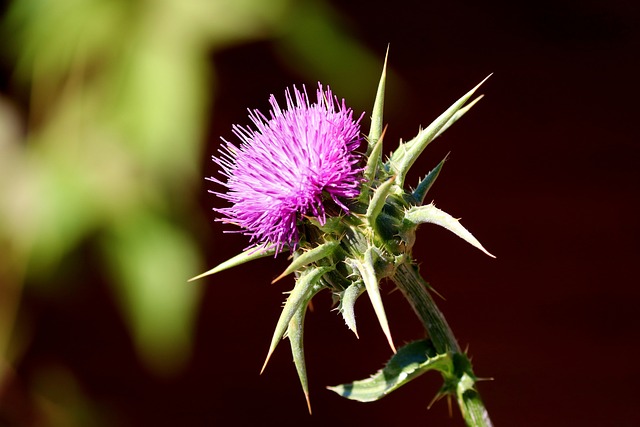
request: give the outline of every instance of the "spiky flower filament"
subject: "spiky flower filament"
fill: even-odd
[[[286,90],[286,109],[281,108],[272,94],[270,99],[271,109],[268,117],[257,110],[251,111],[249,116],[255,128],[234,126],[233,131],[242,143],[238,146],[225,140],[219,156],[212,158],[221,168],[221,174],[227,178],[226,183],[214,177],[209,179],[226,187],[226,192],[213,192],[233,204],[229,207],[215,210],[224,216],[221,221],[238,225],[254,245],[275,246],[277,254],[285,247],[296,248],[299,240],[299,223],[304,216],[313,216],[322,224],[326,222],[328,206],[332,204],[348,213],[347,201],[357,196],[362,182],[360,157],[355,151],[360,143],[360,118],[354,121],[352,110],[334,96],[328,87],[325,91],[319,83],[316,103],[310,103],[305,90]]]

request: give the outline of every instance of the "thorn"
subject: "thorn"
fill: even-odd
[[[280,280],[284,277],[286,276],[283,271],[283,273],[282,273],[276,278],[271,281],[271,284],[275,284],[276,282]]]
[[[311,407],[310,400],[308,392],[305,391],[305,397],[307,404],[309,415],[312,415],[312,411]]]
[[[270,350],[260,371],[260,375],[262,375],[269,361],[271,356],[273,353],[273,349],[270,349]]]
[[[386,131],[388,127],[388,125],[387,123],[384,127],[379,139],[379,141],[382,141],[384,138]]]
[[[444,301],[447,301],[445,297],[441,294],[433,287],[429,284],[429,290],[432,292]]]
[[[390,290],[387,294],[388,295],[390,295],[400,290],[399,289],[398,287],[394,287],[394,288]]]
[[[429,409],[430,410],[433,405],[447,394],[439,392],[432,398],[427,407],[427,409]]]
[[[388,334],[386,330],[385,333],[385,334],[387,338],[389,344],[394,354],[398,353],[394,345],[392,338],[389,331],[389,333]]]
[[[186,281],[188,282],[192,282],[202,278],[210,274],[209,272],[205,272],[205,273],[200,274],[191,278]]]

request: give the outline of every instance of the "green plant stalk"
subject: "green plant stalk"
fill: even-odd
[[[423,324],[438,354],[449,353],[454,361],[460,361],[450,375],[443,374],[445,381],[443,392],[455,394],[464,420],[469,427],[492,427],[491,420],[478,392],[474,386],[476,378],[473,374],[470,363],[466,355],[462,352],[452,331],[446,320],[428,291],[428,285],[420,275],[414,266],[407,262],[402,262],[397,268],[392,279],[409,302],[416,314]]]

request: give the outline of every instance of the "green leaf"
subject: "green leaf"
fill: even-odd
[[[495,258],[495,256],[488,252],[472,234],[461,225],[458,219],[454,218],[447,213],[437,208],[432,204],[410,208],[405,214],[405,220],[413,227],[423,223],[431,223],[439,225],[450,231],[491,257]]]
[[[467,105],[456,112],[451,119],[449,119],[445,125],[439,130],[433,139],[434,139],[441,135],[445,131],[460,118],[465,114],[479,101],[484,97],[484,95],[480,95],[472,101]]]
[[[304,353],[303,336],[304,322],[305,316],[309,302],[322,288],[317,286],[307,295],[295,312],[289,323],[286,335],[289,340],[294,362],[308,407],[309,413],[311,413],[311,407],[310,403],[306,367]]]
[[[359,338],[357,331],[355,317],[354,307],[357,299],[365,290],[365,285],[361,280],[357,280],[347,287],[340,295],[340,311],[349,329],[353,331],[355,335]]]
[[[365,251],[364,260],[353,260],[353,264],[360,274],[365,285],[369,297],[381,327],[387,339],[390,346],[394,353],[396,352],[391,335],[386,315],[382,301],[374,266],[374,263],[371,246]]]
[[[285,271],[272,281],[272,284],[291,273],[307,265],[324,258],[332,253],[339,246],[340,242],[337,240],[333,240],[324,243],[310,250],[304,252],[295,258],[292,262],[285,270]]]
[[[382,134],[373,147],[369,156],[363,174],[365,183],[362,185],[360,194],[358,197],[359,201],[366,204],[368,200],[372,185],[375,181],[378,167],[382,165],[382,152],[383,140],[386,130],[386,126],[382,133]]]
[[[365,215],[369,226],[372,230],[376,230],[376,221],[385,204],[387,198],[393,187],[395,177],[391,177],[377,188],[376,189],[370,202],[367,208],[366,215]]]
[[[344,231],[345,226],[342,221],[342,217],[338,216],[330,216],[332,217],[327,217],[325,223],[321,224],[317,218],[313,217],[305,217],[305,220],[317,228],[321,231],[326,234],[340,234]]]
[[[372,156],[372,151],[382,137],[383,129],[383,114],[386,79],[386,74],[387,62],[389,50],[387,49],[382,73],[377,90],[371,117],[371,126],[368,138],[369,145],[367,151],[367,156],[371,158]]]
[[[410,168],[429,143],[438,136],[448,123],[464,105],[478,88],[485,82],[488,77],[462,97],[451,106],[426,128],[420,131],[416,137],[404,144],[401,144],[392,154],[388,162],[390,170],[397,175],[397,184],[402,188],[406,175]]]
[[[430,189],[439,175],[440,172],[447,158],[446,156],[436,167],[429,172],[426,176],[418,185],[412,194],[414,198],[420,206],[424,201],[424,199],[427,193]]]
[[[243,252],[227,260],[210,270],[188,280],[190,282],[205,277],[242,264],[244,263],[275,254],[275,248],[259,249],[253,248]]]
[[[297,280],[293,290],[290,292],[274,331],[267,357],[261,370],[263,372],[270,358],[278,343],[285,333],[290,322],[296,311],[303,305],[306,307],[306,304],[313,294],[317,293],[323,286],[318,283],[322,275],[334,269],[333,265],[325,267],[313,267],[304,271]]]
[[[346,398],[362,402],[369,402],[378,400],[410,381],[430,370],[436,370],[449,375],[453,368],[451,357],[447,354],[437,354],[430,340],[426,339],[407,344],[401,348],[388,362],[384,368],[370,378],[327,388]]]

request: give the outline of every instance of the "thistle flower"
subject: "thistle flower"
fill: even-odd
[[[299,241],[298,221],[304,216],[314,216],[321,225],[326,221],[325,203],[331,202],[348,212],[345,200],[359,195],[361,169],[356,166],[360,158],[354,151],[360,143],[360,118],[354,121],[352,110],[334,96],[329,87],[325,90],[318,84],[316,103],[311,104],[305,90],[301,93],[294,85],[293,94],[286,89],[286,109],[281,109],[273,94],[270,99],[271,109],[269,119],[258,110],[251,111],[249,116],[256,129],[234,125],[233,132],[241,141],[239,147],[223,139],[225,143],[218,157],[212,157],[228,180],[224,183],[214,177],[209,179],[226,186],[227,192],[213,192],[232,203],[232,206],[215,210],[224,216],[221,221],[238,225],[254,244],[265,247],[274,246],[277,255],[285,246],[295,250]]]
[[[210,179],[225,186],[227,193],[214,193],[230,202],[233,206],[216,210],[225,216],[222,221],[240,226],[259,250],[251,247],[192,280],[216,273],[258,258],[276,254],[287,246],[292,252],[292,262],[275,281],[294,272],[296,285],[288,294],[271,340],[263,370],[281,339],[288,338],[302,388],[311,411],[303,346],[304,320],[308,305],[318,292],[329,289],[347,326],[357,335],[354,307],[358,297],[366,293],[394,355],[383,370],[368,379],[329,388],[346,398],[363,401],[377,400],[429,370],[439,371],[445,382],[438,395],[455,396],[468,426],[490,427],[491,422],[476,389],[476,379],[467,355],[462,351],[446,321],[428,292],[429,287],[419,274],[412,256],[418,226],[427,223],[438,224],[492,257],[478,241],[457,219],[430,204],[424,204],[425,197],[443,167],[444,159],[409,192],[404,187],[408,171],[428,145],[468,111],[480,98],[470,100],[480,84],[468,92],[412,139],[399,145],[384,162],[382,154],[383,129],[382,124],[386,70],[386,60],[373,108],[363,168],[358,167],[360,157],[354,151],[359,145],[359,120],[353,120],[352,111],[319,84],[316,104],[310,104],[305,91],[286,91],[287,109],[282,111],[272,95],[270,120],[256,110],[249,115],[257,130],[235,126],[233,131],[241,140],[240,147],[226,141],[220,156],[214,158],[228,182]],[[381,298],[379,282],[388,277],[401,291],[424,326],[428,338],[408,344],[396,351]]]

